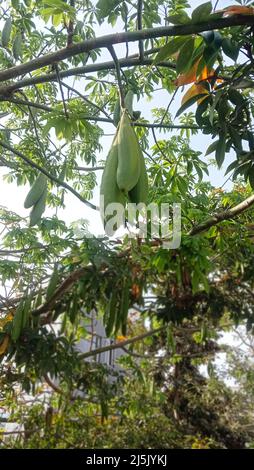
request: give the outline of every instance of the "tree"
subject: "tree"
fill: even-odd
[[[212,360],[219,349],[217,338],[219,331],[241,324],[253,330],[253,174],[253,39],[254,11],[250,2],[239,2],[220,10],[208,2],[200,5],[190,14],[185,0],[159,2],[100,0],[96,3],[82,0],[13,1],[1,3],[0,96],[1,116],[0,161],[6,183],[34,185],[24,205],[33,209],[29,219],[1,206],[1,235],[0,268],[3,286],[0,302],[1,405],[11,420],[25,426],[3,445],[27,447],[98,447],[105,441],[107,446],[176,447],[242,447],[251,440],[246,432],[239,434],[235,416],[229,415],[234,393],[225,385],[224,401],[218,405],[216,398],[222,382],[200,376],[199,364],[207,364],[212,376]],[[166,249],[163,237],[152,238],[149,229],[146,237],[128,236],[129,223],[122,238],[96,237],[89,233],[84,220],[70,225],[59,217],[59,210],[65,208],[67,193],[97,212],[97,202],[91,202],[107,158],[102,143],[106,123],[114,128],[115,115],[126,107],[144,155],[149,179],[148,203],[181,203],[182,236],[180,248]],[[84,313],[92,309],[104,323],[108,334],[116,341],[105,349],[123,348],[127,354],[121,361],[126,373],[110,382],[108,367],[86,360],[100,353],[101,349],[80,354],[75,347],[80,338],[89,336],[84,321]],[[153,122],[127,104],[127,93],[131,91],[141,103],[144,97],[153,98],[157,87],[167,92],[169,104],[152,110]],[[209,179],[214,165],[229,174],[233,185],[216,188]],[[212,141],[202,154],[193,147],[193,136],[207,135]],[[100,26],[110,24],[118,32],[100,36]],[[131,43],[138,47],[135,54],[128,53]],[[106,49],[112,60],[101,60]],[[80,423],[90,430],[84,437]],[[116,53],[116,44],[122,44],[121,55]],[[77,389],[84,394],[81,399],[76,396]],[[126,433],[126,421],[131,432]]]

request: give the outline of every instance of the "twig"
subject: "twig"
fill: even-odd
[[[166,110],[161,120],[160,124],[163,124],[163,122],[166,116],[173,101],[175,97],[178,90],[178,89],[177,87],[173,94],[168,105]]]
[[[173,163],[173,162],[169,160],[167,156],[161,148],[157,140],[154,128],[152,128],[152,132],[155,143],[159,151],[165,160],[171,164]]]
[[[10,96],[1,96],[0,99],[0,101],[6,101],[10,102],[14,104],[20,105],[24,105],[32,107],[43,110],[48,112],[52,112],[52,108],[49,107],[45,105],[27,100],[17,99]]]
[[[115,64],[117,80],[118,84],[120,101],[121,108],[124,108],[124,91],[122,83],[121,74],[121,70],[119,61],[117,57],[114,49],[113,46],[109,46],[108,49],[112,57]]]
[[[103,170],[104,168],[104,166],[87,167],[79,167],[79,166],[75,168],[75,170],[84,171],[90,172],[91,171],[96,171]]]
[[[142,30],[142,14],[143,4],[143,0],[138,0],[137,11],[137,28],[138,30]],[[144,56],[144,50],[143,41],[141,40],[139,40],[139,51],[140,59],[143,60]]]
[[[54,65],[54,68],[56,72],[57,79],[59,86],[62,99],[64,111],[67,120],[69,117],[65,100],[62,84],[61,79],[59,74],[59,70],[58,65],[56,62]]]
[[[52,388],[55,392],[59,394],[64,395],[63,391],[58,387],[54,384],[48,376],[46,373],[44,376],[45,383],[46,382],[50,388]]]

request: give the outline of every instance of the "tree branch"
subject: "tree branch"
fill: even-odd
[[[254,25],[254,15],[235,15],[228,17],[210,20],[209,22],[204,22],[196,24],[188,24],[172,26],[167,26],[145,29],[140,31],[124,32],[102,36],[98,38],[92,38],[37,58],[25,63],[0,71],[0,81],[3,81],[14,78],[39,69],[57,62],[59,62],[74,56],[85,52],[89,52],[95,49],[111,46],[115,44],[119,44],[129,42],[133,42],[146,39],[158,38],[167,36],[184,36],[216,29],[221,29],[233,26],[247,25],[251,26]]]
[[[190,232],[189,233],[190,236],[196,235],[214,226],[223,221],[237,217],[239,215],[250,208],[254,203],[254,195],[253,195],[248,198],[232,208],[218,213],[214,215],[210,218],[206,220],[198,225],[192,228]]]
[[[35,77],[30,77],[8,85],[2,85],[0,88],[0,94],[3,95],[9,94],[17,89],[32,85],[58,80],[55,72]],[[73,68],[67,70],[59,71],[59,76],[62,78],[66,78],[70,76],[77,75],[81,75],[100,71],[105,70],[114,70],[115,66],[114,61],[108,61],[106,62],[96,63]],[[121,67],[153,65],[153,60],[149,59],[140,60],[138,54],[133,54],[127,58],[123,58],[119,59]],[[169,61],[164,62],[157,65],[172,69],[175,69],[175,64]],[[158,52],[160,48],[154,48],[144,52],[144,55],[149,55]]]
[[[132,344],[145,338],[156,334],[164,330],[165,328],[164,326],[153,330],[151,330],[147,332],[134,337],[123,341],[99,348],[79,355],[80,360],[81,359],[85,359],[110,350],[119,349],[130,344]]]

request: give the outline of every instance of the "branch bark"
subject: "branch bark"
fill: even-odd
[[[0,88],[0,94],[5,95],[11,93],[17,89],[24,88],[24,87],[57,80],[57,76],[55,72],[35,77],[31,77],[23,79],[17,82],[6,85],[2,85]],[[113,61],[108,61],[106,62],[96,63],[73,68],[67,70],[59,71],[59,76],[62,78],[66,78],[70,76],[77,75],[81,75],[100,71],[105,70],[115,70],[115,65]],[[138,66],[152,65],[153,61],[152,59],[144,59],[142,62],[137,54],[133,54],[127,58],[120,58],[119,61],[121,67]],[[168,68],[175,69],[175,64],[169,61],[164,62],[157,65]],[[144,52],[144,56],[159,52],[159,49],[160,48],[154,48]]]
[[[248,198],[230,209],[220,212],[219,212],[203,222],[198,225],[193,227],[189,233],[189,235],[193,236],[198,234],[206,230],[207,230],[213,226],[217,225],[217,224],[226,220],[231,219],[236,217],[250,208],[254,203],[254,195],[253,195]]]
[[[164,330],[165,328],[164,326],[153,330],[151,330],[147,332],[121,342],[102,347],[79,355],[80,360],[81,359],[85,359],[110,350],[119,349],[126,346],[130,344],[132,344],[145,338],[156,334]]]
[[[92,38],[37,58],[25,63],[0,71],[0,82],[14,78],[39,69],[46,66],[54,64],[79,54],[89,52],[93,50],[118,44],[129,42],[133,42],[146,39],[159,38],[167,36],[184,36],[216,29],[221,29],[233,26],[247,25],[251,26],[254,25],[254,16],[250,15],[237,15],[228,17],[216,19],[196,24],[190,24],[171,26],[167,26],[145,29],[138,31],[128,32],[124,32],[102,36],[98,38]]]

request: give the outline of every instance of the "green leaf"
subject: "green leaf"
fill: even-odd
[[[218,90],[215,96],[212,106],[210,108],[209,116],[209,120],[212,126],[213,124],[214,114],[216,107],[224,92],[223,90]]]
[[[109,13],[112,13],[117,5],[121,3],[120,0],[99,0],[96,5],[96,7],[98,11],[98,15],[99,19],[101,19],[105,18],[111,14]]]
[[[192,23],[198,23],[206,21],[209,18],[212,11],[212,4],[210,1],[198,6],[198,7],[193,10],[192,15]]]
[[[176,70],[177,74],[179,74],[188,70],[192,64],[191,60],[192,58],[193,52],[194,50],[195,40],[194,38],[190,38],[189,40],[185,42],[183,46],[181,48],[177,59],[176,66]]]
[[[208,97],[207,93],[201,93],[203,94],[199,94],[192,97],[181,106],[177,112],[175,116],[176,117],[177,117],[181,114],[189,107],[197,102],[200,98],[204,97]]]
[[[205,154],[206,156],[216,151],[217,147],[219,143],[219,139],[211,143],[207,149]]]
[[[187,13],[184,11],[180,11],[182,12],[172,15],[168,16],[167,19],[169,22],[170,23],[175,25],[182,24],[186,24],[190,23],[191,20]]]
[[[239,164],[238,160],[236,160],[232,162],[228,167],[225,173],[225,176],[237,167]]]
[[[204,50],[203,57],[205,65],[210,69],[212,68],[218,56],[219,51],[214,49],[212,46],[207,46]]]
[[[254,190],[254,166],[252,166],[249,171],[248,176],[249,183],[252,189]]]
[[[204,40],[205,40],[207,44],[211,44],[214,40],[214,32],[213,30],[211,31],[207,31],[200,33],[200,36],[202,36]]]
[[[164,46],[161,49],[156,56],[153,63],[155,65],[166,59],[177,52],[189,38],[189,36],[185,37],[177,37],[173,39]]]
[[[232,40],[228,38],[224,38],[222,42],[222,49],[225,55],[226,55],[234,61],[236,61],[238,57],[240,48],[239,46],[232,42]]]
[[[221,133],[218,144],[216,148],[215,157],[218,166],[220,169],[225,159],[226,145],[226,135],[225,133]]]
[[[229,100],[235,105],[239,107],[246,106],[246,101],[244,97],[239,91],[234,88],[229,88],[228,93]]]

